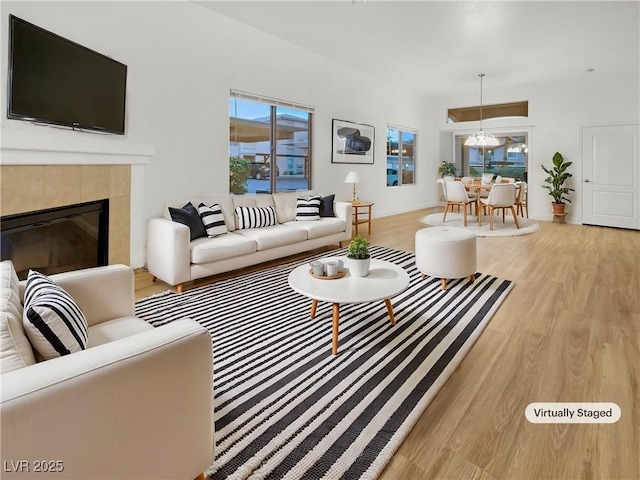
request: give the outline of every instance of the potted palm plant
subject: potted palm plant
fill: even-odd
[[[368,275],[370,263],[370,254],[368,249],[370,245],[370,242],[364,238],[358,235],[351,240],[347,250],[347,257],[350,275],[358,277],[364,277]]]
[[[556,152],[552,158],[553,168],[549,169],[542,165],[542,169],[546,172],[548,176],[544,181],[547,185],[541,185],[549,191],[549,195],[553,198],[552,206],[554,215],[563,215],[565,208],[565,201],[571,203],[571,201],[567,196],[570,192],[576,190],[564,186],[565,181],[573,175],[568,173],[567,169],[573,162],[566,162],[560,153]]]

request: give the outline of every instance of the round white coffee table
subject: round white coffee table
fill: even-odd
[[[347,273],[344,277],[337,279],[320,279],[312,277],[309,272],[310,267],[307,263],[297,267],[289,274],[288,281],[290,287],[295,291],[312,299],[311,312],[310,316],[314,319],[318,301],[325,301],[333,303],[332,354],[336,356],[338,349],[339,317],[339,304],[364,303],[384,300],[390,317],[391,324],[396,325],[390,298],[404,291],[409,286],[409,276],[402,267],[383,260],[371,259],[370,270],[368,277],[354,277]],[[348,268],[348,259],[344,257],[333,257],[322,259],[324,262],[340,258]]]

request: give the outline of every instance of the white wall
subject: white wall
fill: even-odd
[[[190,2],[2,2],[1,39],[8,39],[7,18],[9,12],[128,64],[127,136],[109,138],[113,141],[154,146],[156,153],[149,165],[135,167],[132,219],[132,264],[136,267],[144,264],[145,224],[148,218],[160,214],[167,200],[228,193],[228,90],[232,88],[315,106],[313,188],[322,194],[335,193],[342,199],[350,199],[351,185],[342,183],[348,171],[355,168],[366,181],[358,186],[359,198],[374,201],[374,217],[436,205],[435,177],[439,159],[439,131],[451,129],[475,130],[478,124],[451,127],[445,123],[447,108],[478,104],[478,91],[432,99],[408,92],[236,22]],[[529,119],[485,121],[485,130],[532,126],[529,175],[531,217],[549,220],[549,195],[539,186],[543,181],[542,163],[548,165],[555,150],[573,162],[573,198],[568,220],[580,222],[581,126],[618,123],[638,123],[640,106],[638,74],[605,78],[596,71],[575,82],[557,85],[526,85],[494,92],[485,81],[484,100],[486,104],[529,99]],[[376,126],[375,165],[331,165],[331,118],[370,124]],[[415,186],[386,188],[386,123],[406,126],[419,131]],[[18,128],[32,132],[34,139],[52,129],[2,118],[3,129]],[[7,47],[2,48],[2,109],[6,111],[6,87]],[[60,132],[72,139],[85,134],[77,132]]]
[[[540,165],[551,167],[553,154],[558,150],[566,160],[574,162],[569,171],[574,175],[566,184],[577,191],[571,193],[572,203],[567,206],[567,222],[580,224],[582,220],[582,148],[581,129],[586,126],[640,123],[640,73],[633,74],[609,76],[596,72],[585,73],[578,80],[561,84],[530,84],[508,89],[494,90],[483,88],[483,103],[488,104],[529,100],[529,117],[518,119],[494,119],[482,122],[484,130],[495,134],[505,130],[526,130],[530,132],[528,177],[529,181],[529,203],[530,217],[543,220],[552,220],[551,198],[542,186],[546,175]],[[443,131],[452,129],[457,133],[476,131],[480,122],[453,125],[445,123],[447,109],[478,104],[479,91],[467,94],[436,98],[434,112],[439,121],[435,128]]]
[[[132,266],[137,267],[144,263],[145,219],[161,214],[164,204],[169,200],[228,193],[228,101],[230,88],[298,102],[315,107],[313,188],[321,193],[336,193],[339,199],[350,199],[351,185],[343,182],[348,170],[357,170],[365,182],[358,186],[359,198],[374,201],[374,217],[427,207],[437,161],[437,147],[430,100],[395,87],[246,26],[190,2],[49,2],[2,2],[2,39],[8,39],[7,18],[10,13],[116,59],[128,65],[127,110],[127,134],[112,141],[154,145],[156,153],[149,165],[137,168],[134,181],[142,184],[143,194],[137,193],[138,202],[131,217],[140,219],[132,227]],[[331,165],[331,118],[336,118],[375,125],[375,165]],[[386,123],[408,126],[419,131],[415,187],[386,188]],[[33,133],[34,139],[50,128],[2,118],[2,127],[26,129]],[[7,48],[2,48],[2,107],[6,112],[6,84]],[[65,132],[60,135],[92,135],[76,132]]]

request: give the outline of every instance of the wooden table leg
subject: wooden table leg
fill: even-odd
[[[332,312],[333,310],[333,316],[332,339],[332,354],[335,355],[338,353],[338,344],[339,322],[339,303],[333,303]]]
[[[369,206],[368,209],[368,233],[370,236],[371,232],[371,219],[372,211],[371,213],[372,207],[373,206]]]
[[[310,318],[315,318],[318,300],[314,299],[312,299],[312,303],[311,307]]]
[[[392,306],[390,299],[386,298],[388,299],[385,299],[385,303],[390,317],[391,324],[394,325],[395,325],[395,319]]]

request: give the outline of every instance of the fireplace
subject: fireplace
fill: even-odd
[[[48,275],[83,268],[108,265],[109,199],[101,200],[42,210],[5,216],[0,219],[0,240],[2,260],[8,259],[12,260],[20,280],[27,278],[29,268]]]

